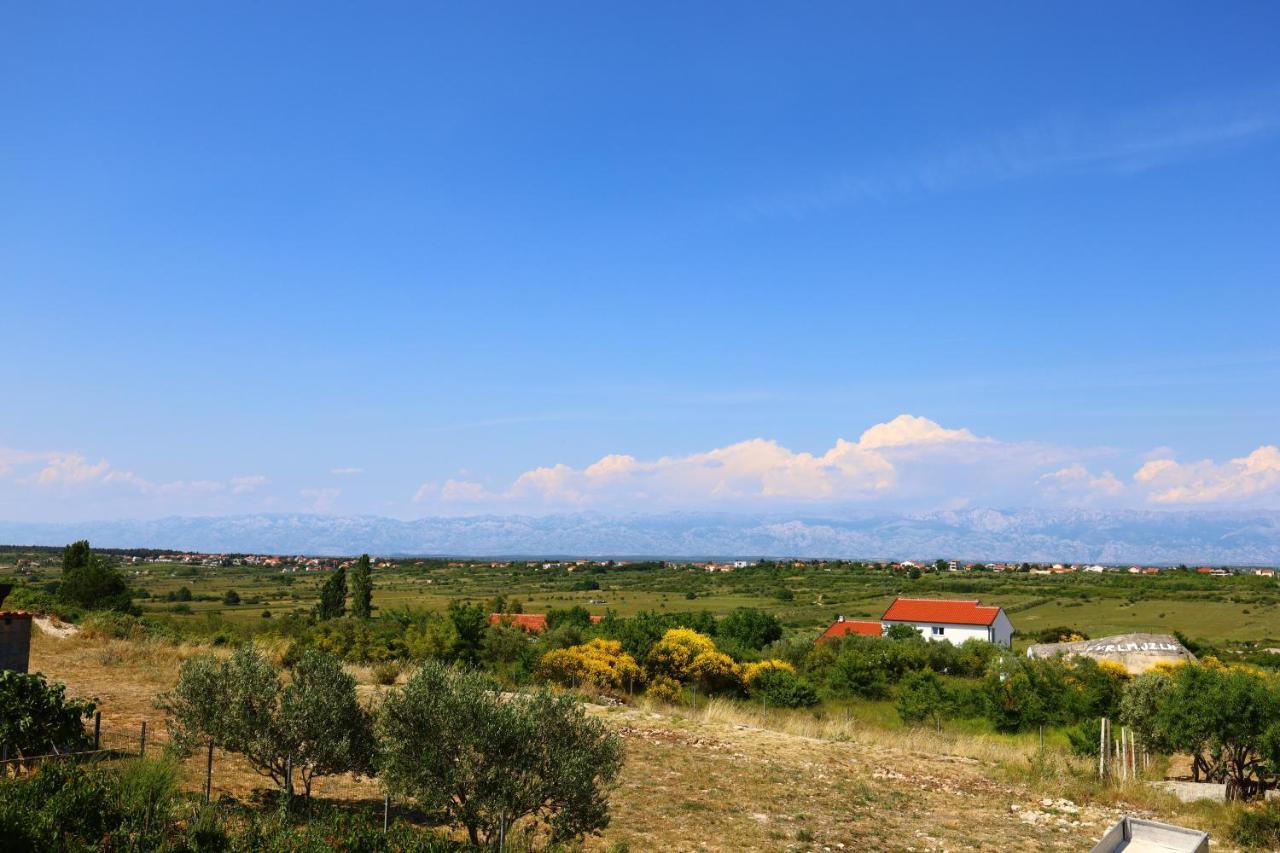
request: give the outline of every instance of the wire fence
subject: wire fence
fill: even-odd
[[[149,746],[155,747],[164,737],[155,732],[149,733],[146,720],[136,726],[103,724],[101,712],[94,714],[93,722],[86,728],[87,744],[74,747],[60,748],[54,744],[51,750],[37,753],[26,753],[16,745],[0,744],[0,776],[18,776],[28,774],[46,761],[104,761],[135,757],[145,757]]]

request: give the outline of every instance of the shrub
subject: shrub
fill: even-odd
[[[1247,848],[1257,848],[1275,850],[1280,848],[1280,803],[1272,801],[1256,807],[1243,809],[1237,815],[1230,829],[1230,837],[1233,842]]]
[[[413,797],[425,810],[443,812],[451,824],[465,827],[473,843],[489,842],[496,833],[501,815],[512,825],[523,820],[546,827],[552,842],[562,842],[601,830],[609,823],[608,794],[621,768],[623,756],[620,740],[567,696],[556,697],[545,691],[504,701],[484,676],[433,663],[424,664],[401,690],[388,696],[379,713],[380,771],[390,791]]]
[[[713,650],[699,653],[689,665],[687,673],[689,679],[694,682],[707,693],[726,692],[738,692],[741,687],[741,674],[737,665],[729,655]]]
[[[241,602],[241,598],[235,590],[227,590],[224,595],[222,600],[224,605],[229,606],[238,606]]]
[[[66,698],[64,684],[49,684],[42,674],[0,670],[0,744],[28,755],[36,755],[52,752],[55,746],[62,751],[86,748],[90,743],[82,720],[92,715],[96,707],[93,701]]]
[[[774,616],[753,608],[736,608],[717,625],[717,636],[733,642],[745,649],[758,650],[780,639],[783,633],[781,622]]]
[[[679,704],[683,699],[683,691],[679,682],[667,676],[658,675],[651,678],[645,692],[645,696],[649,699],[670,704]]]
[[[651,674],[664,675],[679,681],[685,681],[689,676],[689,670],[698,655],[717,652],[713,641],[710,637],[688,628],[674,628],[665,632],[662,637],[650,650],[647,660],[647,665]]]
[[[810,707],[819,703],[816,691],[790,668],[769,666],[757,671],[748,688],[750,695],[763,701],[769,705],[789,708]]]
[[[635,684],[643,681],[643,673],[632,656],[623,651],[620,641],[596,638],[587,643],[564,649],[553,650],[543,655],[538,667],[539,676],[567,686],[588,686],[603,690],[622,691],[631,691]]]
[[[895,708],[903,722],[912,725],[928,723],[940,730],[944,721],[954,715],[954,703],[952,695],[940,677],[930,670],[922,670],[906,674],[899,685]]]
[[[391,685],[395,684],[399,676],[401,670],[399,664],[394,662],[385,662],[376,665],[373,669],[373,674],[375,682],[382,685]]]
[[[173,822],[178,800],[176,767],[165,760],[131,761],[122,766],[108,769],[65,762],[47,762],[37,774],[17,779],[0,779],[0,837],[5,838],[5,849],[18,851],[54,850],[67,851],[110,850],[147,850],[164,848],[176,829]]]
[[[758,662],[747,663],[742,668],[742,680],[745,687],[750,688],[757,677],[765,671],[774,669],[783,670],[795,674],[795,666],[783,660],[772,659]]]

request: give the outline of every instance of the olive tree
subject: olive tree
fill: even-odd
[[[308,649],[294,667],[292,682],[283,684],[278,670],[248,643],[223,661],[211,656],[196,657],[184,662],[175,689],[161,697],[157,704],[169,714],[172,744],[184,755],[208,744],[243,755],[253,768],[292,796],[294,772],[299,776],[304,797],[309,797],[314,777],[348,772],[363,773],[371,771],[374,747],[371,715],[357,700],[354,680],[333,657]]]
[[[545,825],[553,842],[564,841],[602,830],[609,822],[608,796],[623,763],[621,743],[597,720],[590,719],[572,698],[544,692],[504,698],[484,675],[429,661],[416,671],[402,690],[387,697],[376,720],[380,746],[379,771],[390,792],[415,799],[424,809],[441,813],[452,826],[464,826],[473,844],[486,843],[496,835],[501,821],[510,826],[523,820],[526,832]]]

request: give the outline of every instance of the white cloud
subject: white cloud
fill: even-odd
[[[73,453],[52,456],[48,461],[46,466],[27,479],[31,482],[43,486],[79,484],[97,480],[106,475],[110,467],[105,460],[90,464],[84,456]]]
[[[246,475],[242,476],[232,477],[229,482],[233,494],[246,494],[254,492],[269,482],[268,478],[263,475]]]
[[[946,443],[991,441],[991,439],[980,439],[967,429],[947,429],[926,418],[903,414],[886,423],[878,424],[864,431],[857,444],[864,449],[946,444]]]
[[[1105,471],[1096,476],[1082,464],[1075,463],[1041,476],[1036,481],[1043,494],[1060,502],[1070,504],[1088,504],[1107,501],[1123,495],[1126,489],[1125,484],[1110,471]]]
[[[336,499],[342,492],[336,488],[315,488],[300,490],[299,494],[311,501],[311,509],[315,512],[327,512],[332,508]]]
[[[1154,459],[1145,463],[1134,475],[1135,481],[1148,490],[1148,500],[1164,504],[1232,503],[1265,497],[1280,496],[1280,448],[1274,445],[1263,445],[1246,456],[1220,464],[1207,460],[1190,463],[1181,463],[1171,458]]]
[[[506,489],[492,490],[474,481],[450,480],[443,487],[424,483],[413,499],[448,509],[486,505],[491,509],[620,508],[639,510],[682,508],[738,508],[862,503],[928,493],[939,501],[955,499],[947,491],[955,471],[939,472],[939,465],[971,471],[979,462],[986,467],[980,478],[990,481],[997,469],[1009,479],[1025,484],[1024,469],[1056,456],[1041,445],[1003,443],[977,436],[967,429],[948,429],[926,418],[905,414],[865,430],[856,442],[840,438],[823,453],[793,451],[769,439],[755,438],[703,452],[644,460],[628,454],[610,454],[580,469],[561,463],[534,468],[521,474]],[[1003,455],[1004,467],[992,465],[993,457]]]
[[[356,476],[364,473],[364,469],[360,467],[338,467],[331,469],[330,474],[338,476]]]

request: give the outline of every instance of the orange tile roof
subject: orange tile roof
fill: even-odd
[[[978,600],[945,600],[898,598],[891,604],[882,617],[885,621],[990,626],[995,620],[1000,612],[999,606],[982,606]]]
[[[507,622],[527,632],[540,633],[547,629],[547,618],[545,614],[507,614],[491,613],[489,617],[489,623],[495,625]],[[603,617],[596,615],[591,615],[590,620],[593,624],[601,621]]]
[[[488,616],[490,624],[499,624],[506,622],[522,629],[527,632],[539,633],[545,631],[547,626],[545,614],[505,614],[493,613]]]
[[[883,628],[880,622],[848,620],[840,620],[835,622],[819,637],[818,641],[850,635],[881,636]]]

